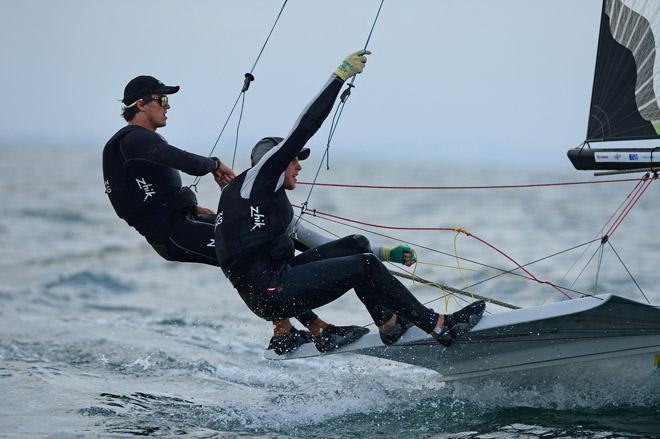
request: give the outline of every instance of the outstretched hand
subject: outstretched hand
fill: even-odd
[[[337,67],[335,74],[344,81],[360,73],[364,70],[367,59],[366,55],[370,55],[372,53],[368,50],[361,50],[347,56],[345,60]]]
[[[213,172],[214,179],[218,185],[222,188],[226,185],[230,183],[236,176],[233,170],[223,163],[218,160],[218,165]]]

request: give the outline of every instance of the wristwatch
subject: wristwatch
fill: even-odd
[[[221,161],[216,157],[211,157],[211,158],[215,163],[215,167],[213,171],[211,172],[213,172],[217,171],[221,164]]]

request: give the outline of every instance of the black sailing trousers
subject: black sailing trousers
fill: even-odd
[[[158,254],[168,261],[200,263],[215,266],[219,266],[215,249],[215,236],[214,232],[216,215],[196,214],[190,212],[184,215],[173,216],[169,221],[167,234],[158,238],[146,238]],[[294,317],[307,327],[319,317],[310,310],[305,310]]]
[[[161,236],[147,237],[147,240],[156,251],[165,259],[170,261],[200,263],[216,266],[219,266],[215,250],[214,227],[215,215],[200,215],[190,212],[186,214],[174,215],[169,219],[166,232]]]
[[[320,307],[335,300],[353,288],[377,325],[381,326],[395,313],[407,319],[425,331],[429,333],[435,328],[439,315],[423,305],[393,276],[376,256],[370,252],[368,240],[361,235],[353,235],[330,242],[306,251],[295,257],[275,272],[270,287],[263,291],[239,292],[252,311],[261,317],[269,320],[289,318],[302,312]]]

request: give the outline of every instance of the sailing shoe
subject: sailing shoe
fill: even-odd
[[[479,322],[485,310],[486,305],[482,299],[473,303],[452,314],[448,314],[444,316],[444,323],[438,332],[434,331],[430,334],[443,346],[448,347],[452,344],[454,340],[470,330]]]
[[[309,342],[312,341],[312,336],[308,331],[295,329],[293,326],[287,334],[273,336],[271,339],[267,350],[274,350],[277,355],[281,355],[292,352],[300,346]]]
[[[393,328],[386,332],[378,331],[382,342],[387,346],[392,345],[397,342],[410,327],[415,326],[411,322],[398,315],[397,314],[395,324]]]
[[[318,351],[323,352],[330,352],[354,342],[369,332],[367,328],[356,326],[336,326],[329,324],[326,328],[322,329],[321,334],[311,337]]]

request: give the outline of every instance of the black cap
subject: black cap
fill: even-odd
[[[267,137],[260,140],[253,148],[251,154],[251,163],[254,167],[268,151],[278,144],[284,140],[280,137]],[[310,153],[310,148],[303,148],[297,155],[297,159],[301,161],[309,157]]]
[[[173,94],[179,91],[180,87],[178,86],[168,86],[164,84],[157,79],[151,76],[146,76],[138,76],[129,81],[124,90],[124,96],[122,100],[125,106],[130,106],[140,99],[152,94]]]

